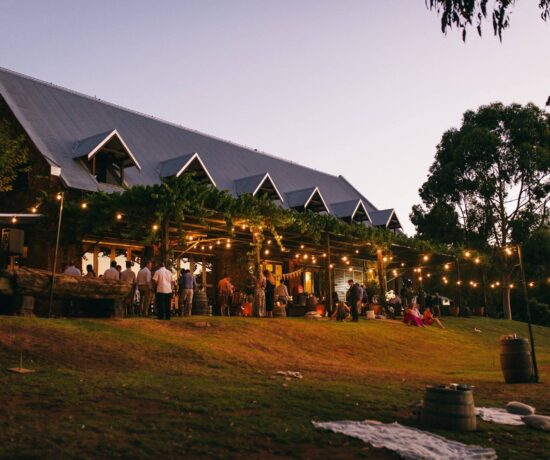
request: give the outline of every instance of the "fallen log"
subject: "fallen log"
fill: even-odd
[[[99,299],[120,300],[125,298],[129,294],[132,284],[121,281],[115,280],[105,280],[101,278],[95,278],[83,277],[60,274],[55,274],[53,294],[54,298],[59,299]],[[20,268],[16,270],[2,273],[0,277],[10,279],[9,285],[11,285],[14,293],[18,295],[27,295],[39,298],[49,298],[51,286],[51,273],[45,270],[25,268]]]

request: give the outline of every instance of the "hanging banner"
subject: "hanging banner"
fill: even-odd
[[[294,279],[300,277],[303,271],[303,268],[302,268],[295,271],[288,273],[283,274],[278,276],[277,278],[280,280],[280,279],[285,280]]]

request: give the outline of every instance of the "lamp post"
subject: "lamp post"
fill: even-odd
[[[49,305],[49,317],[51,317],[52,311],[53,299],[54,285],[55,275],[57,264],[58,249],[59,245],[62,220],[63,207],[64,201],[64,192],[60,192],[57,196],[57,199],[60,200],[60,204],[58,220],[57,232],[56,241],[52,271],[51,276],[50,290]]]
[[[538,374],[538,370],[535,352],[535,347],[533,334],[532,330],[531,315],[528,299],[527,286],[525,276],[522,256],[521,245],[517,244],[517,250],[520,270],[523,288],[524,301],[527,314],[528,326],[530,342],[531,350],[531,356],[534,374],[533,377],[535,383],[538,383],[539,379]]]

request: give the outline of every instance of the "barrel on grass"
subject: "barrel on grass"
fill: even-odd
[[[529,341],[524,338],[503,338],[500,342],[500,359],[502,372],[506,383],[527,383],[532,381],[533,373],[532,362]]]
[[[194,293],[193,299],[192,314],[202,316],[212,316],[212,308],[209,304],[207,294],[205,289],[203,289],[198,291]]]
[[[421,413],[421,424],[425,426],[445,429],[457,431],[474,431],[477,427],[473,393],[471,389],[457,389],[445,387],[431,386],[427,386],[423,405]]]
[[[276,317],[287,317],[286,304],[282,304],[278,305],[277,302],[274,307],[273,316]]]

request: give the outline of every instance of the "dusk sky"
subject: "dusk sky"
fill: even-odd
[[[472,29],[465,44],[457,33],[442,35],[438,16],[426,9],[424,0],[301,1],[297,0],[154,1],[0,0],[0,66],[57,84],[330,173],[343,175],[379,208],[395,207],[407,234],[415,231],[408,218],[412,205],[419,202],[418,191],[426,176],[443,131],[459,124],[463,112],[494,101],[544,104],[550,93],[550,25],[541,21],[536,0],[518,1],[501,44],[488,28],[481,40]]]

